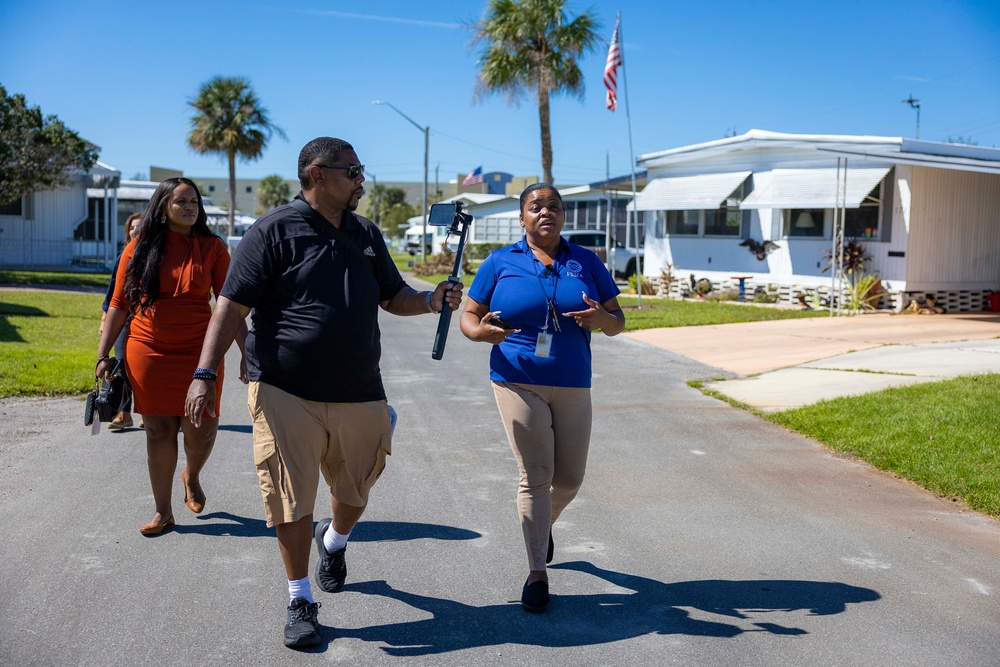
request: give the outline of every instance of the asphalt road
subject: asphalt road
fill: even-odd
[[[275,538],[265,526],[252,458],[244,388],[229,374],[219,441],[202,479],[209,498],[205,513],[196,517],[183,506],[180,480],[175,481],[177,530],[149,539],[136,530],[153,514],[141,430],[91,435],[82,424],[83,403],[74,399],[0,401],[0,620],[0,665],[618,665],[946,665],[977,667],[1000,664],[1000,524],[824,448],[691,389],[685,380],[714,378],[720,371],[623,337],[595,339],[594,431],[587,482],[554,531],[553,602],[546,615],[526,615],[517,603],[527,567],[514,505],[517,472],[496,412],[487,374],[488,346],[470,344],[453,326],[443,362],[429,357],[436,318],[383,316],[384,378],[390,401],[400,413],[392,457],[348,550],[348,585],[338,595],[317,592],[326,643],[310,654],[290,651],[281,642],[287,596]],[[316,517],[329,516],[329,506],[321,496]]]

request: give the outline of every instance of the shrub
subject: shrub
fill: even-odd
[[[671,290],[672,285],[676,279],[673,273],[673,264],[668,264],[661,269],[660,288],[664,295],[669,295]]]
[[[884,291],[880,280],[876,274],[857,273],[847,284],[846,304],[849,310],[856,313],[865,310],[874,310]]]
[[[441,252],[428,258],[423,262],[415,262],[412,268],[414,275],[419,276],[437,275],[442,274],[448,275],[454,270],[455,258],[455,253],[448,248],[446,243],[442,243]],[[463,255],[462,270],[464,275],[474,275],[475,271],[472,267],[468,253]]]
[[[477,243],[468,245],[466,249],[466,258],[473,260],[483,260],[494,251],[510,244],[500,243]]]
[[[656,292],[655,287],[647,277],[643,276],[642,287],[642,294],[647,295],[654,295]],[[634,294],[638,293],[638,278],[636,274],[634,274],[628,277],[629,291]]]
[[[776,293],[772,294],[769,290],[774,286],[770,285],[766,288],[759,286],[755,288],[752,300],[755,303],[777,303],[780,298],[780,295]]]
[[[843,274],[847,276],[864,273],[866,263],[872,260],[866,252],[864,245],[856,239],[852,238],[843,243]],[[840,257],[840,242],[835,247],[821,250],[826,254],[824,258],[827,264],[821,271],[825,272],[831,270]]]
[[[739,293],[738,289],[727,289],[710,292],[704,295],[704,301],[737,301],[739,297]]]

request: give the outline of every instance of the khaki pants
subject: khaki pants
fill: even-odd
[[[363,507],[367,504],[369,492],[385,468],[386,456],[391,453],[391,427],[389,410],[385,400],[360,403],[325,403],[302,399],[265,383],[251,381],[248,392],[248,406],[253,421],[254,455],[268,526],[296,521],[313,513],[317,495],[319,474],[321,470],[335,500],[351,506]]]
[[[518,511],[528,555],[530,570],[544,570],[550,529],[565,508],[576,495],[584,479],[592,424],[591,392],[589,388],[574,388],[493,382],[494,393],[508,439],[519,467]]]

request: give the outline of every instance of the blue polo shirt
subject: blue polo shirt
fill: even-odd
[[[490,364],[490,380],[553,386],[590,388],[592,374],[591,333],[563,314],[588,309],[581,293],[602,304],[621,292],[598,256],[591,251],[562,239],[554,264],[548,269],[536,259],[523,238],[518,242],[490,253],[477,272],[467,296],[494,311],[501,311],[501,317],[512,326],[520,330],[492,349]],[[552,321],[548,322],[547,330],[552,336],[550,355],[543,358],[534,355],[538,334],[546,329],[547,299],[553,300],[559,319],[560,332],[556,334]]]

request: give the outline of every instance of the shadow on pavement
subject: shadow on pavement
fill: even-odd
[[[362,521],[357,524],[351,535],[351,542],[407,541],[419,539],[456,540],[469,540],[481,537],[480,533],[470,530],[435,524],[385,521]],[[216,536],[251,537],[275,537],[274,528],[267,528],[265,520],[243,517],[227,512],[213,512],[197,516],[198,524],[178,524],[173,528],[173,532]]]
[[[744,612],[809,611],[811,615],[830,615],[845,612],[847,604],[876,601],[882,597],[874,590],[833,582],[782,580],[757,580],[745,581],[711,580],[668,583],[602,569],[580,561],[551,566],[593,575],[634,592],[585,595],[553,595],[549,613],[539,616],[526,614],[514,604],[476,607],[449,600],[396,591],[383,580],[346,585],[343,590],[389,597],[434,615],[429,619],[354,629],[338,628],[336,635],[387,644],[382,650],[393,656],[420,656],[487,646],[519,644],[553,647],[585,646],[613,642],[653,633],[719,637],[733,637],[746,632],[766,632],[778,635],[804,635],[807,630],[770,623],[755,623],[750,631],[733,624],[694,619],[682,606],[738,619],[750,619]]]
[[[223,431],[229,431],[241,433],[252,434],[252,425],[223,424],[219,424],[218,430]]]
[[[200,524],[177,524],[174,529],[178,533],[186,533],[210,536],[257,537],[274,537],[274,528],[268,528],[264,520],[244,517],[225,512],[213,512],[196,516]]]
[[[469,540],[481,537],[480,533],[470,530],[448,526],[424,523],[383,521],[360,521],[351,533],[351,542],[404,541],[420,539],[455,540]]]

